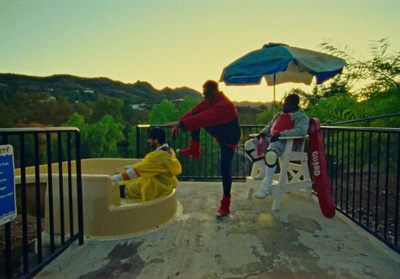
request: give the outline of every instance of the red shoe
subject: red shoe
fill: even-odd
[[[221,205],[218,211],[217,212],[217,217],[223,217],[229,214],[230,212],[230,205],[231,197],[226,197],[224,194],[223,197],[221,201]]]
[[[198,160],[199,160],[201,156],[200,145],[201,145],[200,142],[199,142],[192,139],[191,138],[189,147],[183,150],[179,149],[177,149],[177,152],[182,155],[185,156]]]

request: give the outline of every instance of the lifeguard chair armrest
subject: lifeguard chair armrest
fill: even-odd
[[[305,136],[298,136],[284,137],[282,136],[278,138],[280,139],[286,140],[291,139],[297,139],[308,138],[309,136],[307,135]],[[249,134],[250,139],[251,138],[254,138],[258,136],[258,134]]]
[[[282,136],[278,138],[282,140],[297,139],[301,139],[306,138],[306,140],[309,136],[307,135],[305,136],[294,136],[284,137]]]

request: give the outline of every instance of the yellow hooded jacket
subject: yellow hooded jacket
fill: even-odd
[[[142,162],[137,163],[132,166],[138,177],[132,180],[124,181],[119,184],[125,184],[125,196],[128,198],[140,198],[143,202],[158,198],[158,197],[171,194],[173,190],[177,186],[178,182],[177,175],[181,174],[182,170],[181,164],[176,157],[174,150],[172,148],[168,148],[171,154],[167,151],[161,150],[163,149],[156,150],[147,154]]]

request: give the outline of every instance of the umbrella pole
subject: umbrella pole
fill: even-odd
[[[275,106],[276,92],[276,75],[274,74],[273,80],[274,78],[274,83],[273,98],[273,115],[275,115],[276,105]]]

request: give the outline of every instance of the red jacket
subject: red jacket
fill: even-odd
[[[236,108],[232,102],[221,92],[215,99],[212,99],[211,104],[206,100],[203,100],[182,116],[179,120],[182,126],[188,131],[192,131],[200,129],[200,128],[216,126],[217,125],[228,123],[236,119],[238,115]]]

